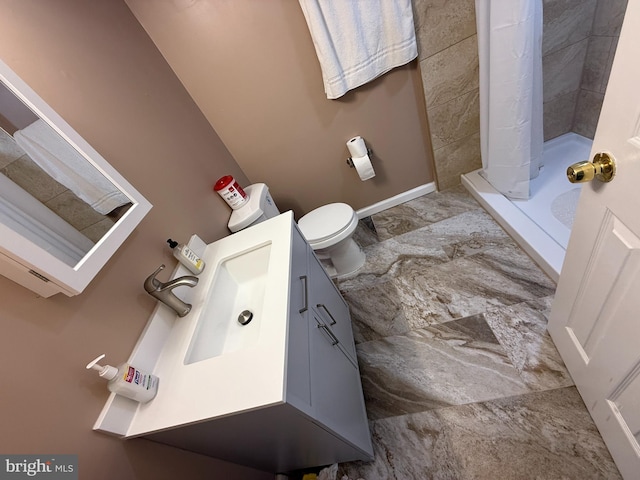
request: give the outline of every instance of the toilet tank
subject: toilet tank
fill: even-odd
[[[236,232],[255,224],[276,216],[281,214],[271,196],[268,187],[263,183],[257,183],[243,188],[249,198],[248,202],[240,208],[233,211],[228,223],[228,227],[231,232]]]

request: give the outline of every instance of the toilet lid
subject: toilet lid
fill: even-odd
[[[318,208],[305,215],[298,221],[298,225],[306,240],[310,243],[316,243],[337,235],[348,227],[351,223],[354,215],[354,211],[349,205],[342,203],[333,203]]]

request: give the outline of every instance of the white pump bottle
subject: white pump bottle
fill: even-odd
[[[85,366],[88,370],[93,369],[99,371],[99,376],[109,381],[107,386],[110,391],[142,403],[147,402],[154,398],[157,393],[158,385],[159,380],[157,376],[141,371],[126,363],[119,366],[117,368],[109,365],[102,366],[97,363],[104,358],[106,354],[102,354]]]

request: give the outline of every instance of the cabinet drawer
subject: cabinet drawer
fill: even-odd
[[[329,334],[334,335],[339,343],[340,347],[353,363],[357,364],[357,358],[350,317],[348,306],[340,294],[322,266],[315,256],[311,255],[309,260],[310,296],[312,305],[316,310],[316,314],[322,322],[329,330]]]

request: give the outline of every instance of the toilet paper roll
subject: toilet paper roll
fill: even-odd
[[[371,161],[368,155],[366,155],[359,157],[352,157],[353,164],[356,169],[361,180],[364,181],[369,179],[375,177],[375,172],[372,165]]]
[[[360,136],[356,136],[347,141],[347,146],[351,155],[353,159],[366,156],[368,153],[366,145],[363,138]]]

